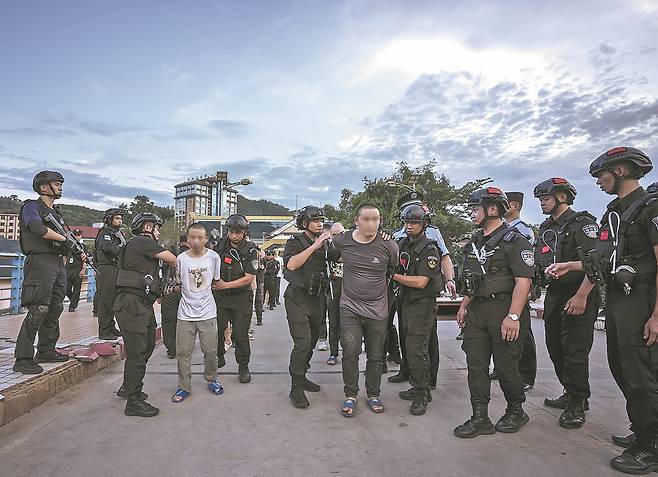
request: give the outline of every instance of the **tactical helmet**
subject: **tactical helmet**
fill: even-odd
[[[133,235],[137,235],[141,233],[143,224],[147,222],[151,222],[156,224],[158,226],[162,226],[163,222],[161,218],[157,215],[153,213],[149,212],[143,212],[136,215],[132,220],[131,226],[130,228]]]
[[[326,218],[323,209],[318,207],[309,205],[310,206],[306,206],[299,210],[296,217],[296,225],[299,230],[304,230],[304,221],[310,221],[319,219],[323,220]]]
[[[560,177],[554,177],[540,182],[534,189],[533,193],[535,198],[547,195],[554,195],[557,193],[562,192],[566,193],[569,198],[567,203],[572,204],[577,194],[576,188],[565,179]]]
[[[226,220],[225,225],[228,230],[232,230],[247,231],[249,226],[249,222],[245,216],[238,214],[231,214]]]
[[[105,211],[103,219],[103,222],[107,223],[111,222],[112,218],[116,215],[120,215],[123,216],[124,212],[122,209],[118,208],[110,208]]]
[[[590,165],[589,171],[591,176],[596,177],[602,172],[608,170],[622,162],[630,162],[638,166],[640,173],[640,178],[647,174],[653,168],[652,163],[648,156],[637,148],[629,147],[616,147],[605,152],[595,159]]]
[[[500,189],[496,187],[487,187],[474,191],[470,196],[468,202],[468,206],[479,206],[498,205],[501,210],[501,215],[505,213],[510,207],[508,199],[504,192]]]
[[[45,170],[47,171],[42,171],[35,175],[33,179],[33,190],[41,195],[40,186],[46,184],[53,182],[64,182],[64,178],[61,173],[54,171],[49,171]]]
[[[400,221],[407,223],[429,223],[431,214],[427,208],[417,204],[412,204],[407,206],[401,211],[400,216]]]

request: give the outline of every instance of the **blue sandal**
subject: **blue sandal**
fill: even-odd
[[[175,403],[179,403],[185,400],[190,394],[190,393],[186,391],[181,389],[177,389],[173,396],[171,400]]]
[[[349,398],[344,401],[341,411],[342,415],[349,418],[353,417],[355,414],[357,406],[357,400],[353,398]]]
[[[337,363],[337,357],[332,355],[328,358],[327,363],[329,365],[336,365]]]
[[[207,386],[211,393],[212,393],[216,395],[220,395],[224,393],[224,389],[221,384],[217,381],[212,381],[214,382],[209,382],[208,381]]]
[[[372,412],[376,413],[380,413],[384,412],[384,406],[383,404],[378,397],[372,397],[368,398],[367,403]]]

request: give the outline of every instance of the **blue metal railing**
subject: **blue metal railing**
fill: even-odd
[[[11,272],[10,277],[0,277],[0,312],[8,312],[11,314],[18,314],[22,311],[20,304],[25,262],[26,256],[21,253],[0,253],[0,269],[9,269]],[[95,273],[91,268],[87,267],[86,278],[86,302],[92,302],[96,291],[96,286]],[[5,286],[2,282],[9,281],[9,286]],[[9,297],[3,296],[7,293],[1,293],[9,291]]]

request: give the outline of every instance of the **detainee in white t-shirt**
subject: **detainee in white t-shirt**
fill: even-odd
[[[178,368],[178,388],[172,398],[173,402],[180,403],[191,394],[191,360],[197,333],[204,358],[204,375],[209,390],[216,395],[223,394],[223,388],[217,378],[217,365],[218,361],[217,350],[218,335],[217,326],[217,309],[212,293],[212,284],[220,280],[220,256],[215,252],[205,247],[208,240],[207,228],[199,222],[189,226],[187,230],[187,244],[191,248],[177,257],[176,266],[176,281],[180,284],[181,298],[177,314],[176,344]]]

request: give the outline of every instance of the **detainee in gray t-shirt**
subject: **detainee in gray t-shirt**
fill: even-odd
[[[340,308],[355,315],[378,320],[384,320],[388,318],[388,301],[387,297],[388,283],[387,272],[396,268],[399,257],[398,245],[392,240],[384,241],[380,234],[376,235],[373,241],[369,243],[359,243],[353,237],[354,231],[348,231],[333,238],[333,242],[336,248],[341,254],[343,262],[343,285]]]
[[[343,348],[342,370],[344,383],[344,391],[347,398],[343,405],[342,413],[350,417],[356,410],[355,404],[359,389],[358,383],[359,371],[358,363],[364,339],[367,358],[365,384],[368,397],[368,405],[373,412],[383,412],[384,407],[379,398],[384,351],[387,329],[388,305],[387,292],[388,278],[397,267],[399,259],[398,245],[393,240],[384,240],[379,232],[380,218],[379,210],[373,205],[365,204],[358,207],[355,219],[356,229],[333,237],[333,244],[340,253],[343,263],[343,285],[340,308],[341,341]]]

